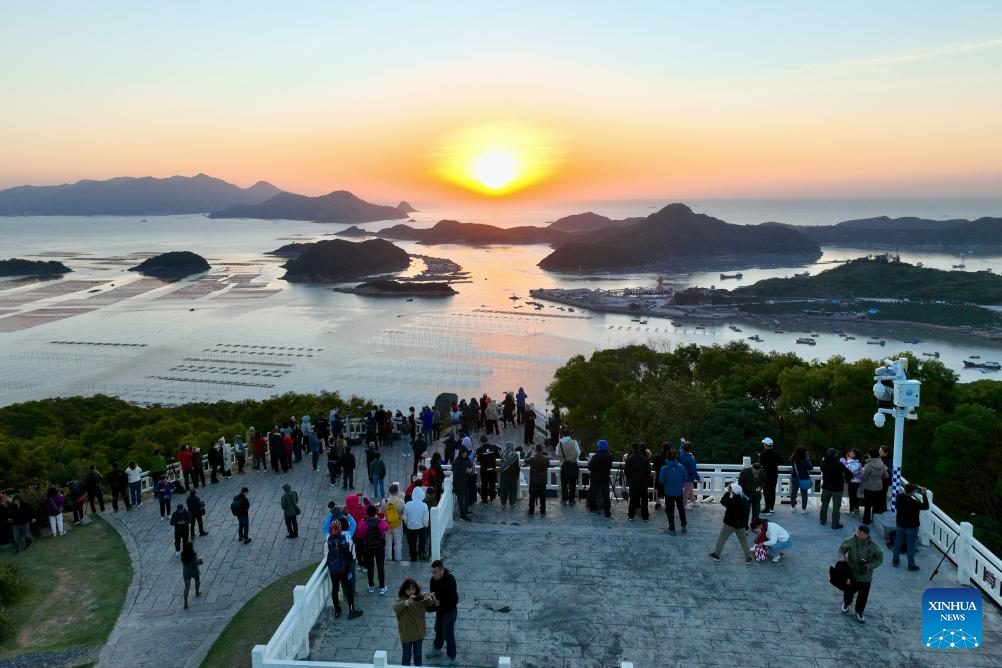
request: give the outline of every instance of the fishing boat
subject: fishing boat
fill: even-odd
[[[801,337],[796,339],[796,344],[803,344],[812,346],[816,345],[816,341],[812,338],[808,337]]]
[[[921,342],[918,338],[913,338],[909,340],[904,340],[903,343],[915,345]]]
[[[973,362],[966,360],[963,361],[965,368],[977,368],[991,370],[998,370],[1002,369],[1002,364],[996,361],[987,360],[983,362]]]
[[[509,299],[513,301],[516,301],[520,299],[521,298],[513,294]]]
[[[875,345],[885,346],[886,341],[882,340],[869,340],[865,343]]]
[[[742,332],[742,331],[739,327],[732,325],[728,327],[735,332]]]
[[[570,307],[569,306],[567,310],[570,312],[574,312],[575,310],[574,308]]]
[[[938,359],[940,357],[940,353],[937,351],[933,351],[935,352],[923,352],[922,354],[925,356],[934,358]]]
[[[818,338],[819,337],[819,333],[811,333],[810,336],[814,338]]]
[[[764,340],[758,335],[754,335],[746,338],[751,341],[761,342]]]
[[[845,335],[845,340],[856,340],[856,337],[847,335],[846,337]]]
[[[776,329],[778,330],[774,330],[774,333],[778,334],[782,334],[785,332],[782,330]]]
[[[730,274],[721,273],[719,276],[721,280],[738,279],[743,279],[743,274],[739,272],[738,273]]]

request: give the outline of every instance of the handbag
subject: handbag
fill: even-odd
[[[754,545],[753,552],[753,556],[756,561],[761,562],[767,560],[769,557],[769,547],[761,543]]]
[[[810,491],[813,487],[813,481],[809,478],[807,479],[799,480],[799,486],[801,490]]]
[[[847,563],[839,560],[835,565],[829,567],[829,578],[831,585],[843,592],[851,588],[853,581],[852,575]]]

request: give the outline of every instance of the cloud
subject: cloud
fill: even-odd
[[[888,66],[927,60],[988,49],[1002,47],[1002,37],[982,41],[935,46],[929,48],[888,54],[866,58],[837,61],[829,64],[825,67],[832,69],[858,69]]]

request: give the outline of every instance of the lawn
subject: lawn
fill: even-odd
[[[0,655],[7,656],[77,647],[100,646],[105,643],[116,622],[132,579],[132,565],[126,546],[116,531],[101,518],[97,518],[86,526],[72,527],[65,537],[36,539],[30,549],[10,557],[20,568],[29,582],[25,598],[10,609],[11,617],[17,621],[16,634],[0,644]]]
[[[297,585],[305,584],[316,570],[317,565],[313,564],[283,577],[265,588],[243,606],[239,612],[232,618],[211,648],[201,665],[202,668],[241,668],[251,666],[251,650],[255,645],[267,642],[285,616],[292,604],[293,588]]]

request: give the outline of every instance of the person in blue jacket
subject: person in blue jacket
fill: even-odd
[[[686,473],[686,478],[683,487],[683,496],[684,508],[689,509],[696,505],[697,501],[696,496],[693,491],[695,482],[700,480],[695,457],[692,453],[692,444],[682,438],[680,445],[679,452],[679,461],[685,469]]]
[[[313,430],[304,433],[308,434],[308,441],[312,459],[312,465],[316,473],[320,471],[319,462],[322,446],[319,438]]]
[[[325,538],[329,536],[331,524],[336,517],[347,517],[348,527],[343,532],[351,545],[357,525],[355,521],[343,508],[339,508],[335,502],[331,501],[328,505],[329,511],[323,522],[322,531]]]
[[[665,507],[668,523],[668,531],[671,535],[675,535],[675,509],[677,508],[683,533],[687,533],[687,523],[683,498],[683,491],[687,476],[687,469],[679,462],[675,451],[669,451],[666,456],[666,462],[660,471],[658,479],[664,489]]]

